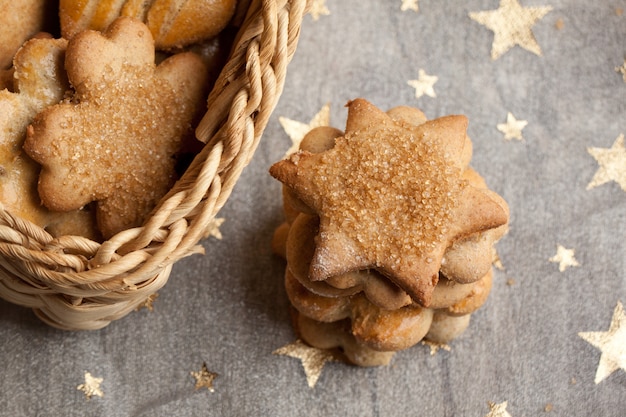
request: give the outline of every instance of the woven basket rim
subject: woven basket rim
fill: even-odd
[[[206,144],[179,180],[158,205],[143,226],[123,231],[101,243],[77,236],[54,237],[40,227],[12,214],[0,203],[0,297],[12,303],[31,308],[42,321],[54,327],[70,330],[96,329],[101,328],[135,310],[166,283],[173,263],[187,256],[203,252],[200,240],[208,235],[208,230],[217,213],[227,201],[242,171],[252,158],[271,114],[282,92],[288,63],[295,52],[300,32],[300,26],[308,5],[306,0],[239,0],[235,18],[241,21],[230,55],[207,99],[207,112],[196,128],[196,137]]]

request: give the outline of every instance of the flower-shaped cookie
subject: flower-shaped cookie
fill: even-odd
[[[299,152],[271,166],[270,173],[284,184],[321,218],[309,275],[311,281],[320,281],[354,270],[375,269],[393,281],[423,306],[428,306],[437,282],[444,252],[451,244],[468,236],[504,225],[508,220],[508,212],[491,193],[471,185],[461,176],[468,162],[467,119],[461,116],[450,116],[428,121],[417,126],[392,117],[363,99],[358,99],[348,103],[348,116],[345,134],[335,140],[335,146],[321,153]]]
[[[37,113],[46,107],[60,102],[69,86],[63,66],[67,42],[62,39],[32,39],[24,44],[14,58],[13,93],[6,89],[0,92],[0,201],[7,210],[46,229],[53,234],[82,234],[89,237],[95,237],[93,220],[91,213],[80,211],[65,213],[52,212],[43,207],[37,192],[37,178],[39,174],[39,165],[27,156],[22,150],[27,128]]]
[[[175,157],[184,138],[193,135],[192,122],[203,106],[206,84],[206,69],[201,59],[192,53],[177,54],[156,66],[154,42],[148,28],[140,21],[130,18],[118,18],[105,32],[85,31],[74,36],[68,43],[65,62],[68,78],[75,91],[71,98],[40,113],[29,129],[24,148],[31,157],[42,165],[38,189],[43,202],[48,208],[62,211],[76,209],[96,200],[98,225],[106,238],[122,230],[140,225],[161,197],[168,191],[175,179]]]

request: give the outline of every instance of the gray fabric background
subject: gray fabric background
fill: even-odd
[[[578,331],[607,331],[617,301],[626,302],[626,193],[614,182],[586,190],[598,166],[586,147],[609,148],[626,127],[626,84],[615,70],[626,57],[626,15],[618,16],[615,8],[626,9],[625,1],[521,0],[523,6],[551,5],[554,9],[532,29],[544,53],[541,57],[516,46],[494,62],[489,56],[494,33],[468,18],[468,12],[496,9],[498,0],[419,0],[420,12],[400,11],[401,0],[326,0],[330,14],[316,21],[306,15],[299,48],[291,65],[284,92],[256,154],[221,213],[223,240],[210,238],[203,242],[207,253],[177,262],[167,285],[160,292],[152,312],[143,309],[97,332],[65,332],[46,327],[29,311],[0,300],[0,416],[238,416],[255,415],[462,416],[483,417],[489,412],[488,402],[508,402],[507,412],[513,417],[546,415],[563,416],[626,416],[626,372],[620,369],[598,385],[593,383],[601,352],[579,337]],[[300,361],[271,353],[294,340],[282,280],[284,265],[269,249],[273,230],[281,221],[280,185],[266,173],[271,164],[281,158],[292,143],[278,122],[279,115],[307,123],[325,103],[331,103],[331,124],[343,129],[346,101],[361,96],[383,109],[402,104],[420,107],[431,118],[452,113],[467,114],[474,146],[473,167],[508,201],[512,212],[510,233],[497,245],[505,270],[496,272],[490,300],[473,316],[469,329],[451,344],[452,350],[431,356],[428,347],[420,345],[397,354],[389,367],[362,369],[338,363],[327,364],[315,388],[308,388]],[[505,122],[508,111],[528,122],[523,141],[506,141],[495,125]],[[434,87],[438,97],[417,97],[406,81],[417,78],[419,68],[440,78]],[[88,399],[76,389],[86,371],[103,378],[104,397]],[[199,370],[203,362],[218,375],[214,392],[195,390],[190,372]],[[574,249],[580,266],[558,271],[558,264],[549,261],[559,244]]]

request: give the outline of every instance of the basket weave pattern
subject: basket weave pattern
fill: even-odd
[[[164,198],[143,226],[121,232],[102,243],[76,236],[53,237],[43,229],[10,213],[0,204],[0,296],[10,302],[31,308],[40,319],[55,327],[71,330],[99,329],[134,310],[166,283],[174,262],[195,253],[202,253],[203,249],[198,243],[206,234],[216,214],[227,200],[244,167],[250,162],[269,118],[281,94],[288,64],[295,51],[302,21],[307,5],[307,0],[240,0],[243,19],[229,58],[208,98],[208,110],[196,130],[197,137],[206,144],[182,177]]]

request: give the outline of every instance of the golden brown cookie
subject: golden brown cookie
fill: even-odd
[[[324,281],[313,281],[309,279],[308,273],[315,248],[314,239],[318,232],[319,218],[315,216],[300,214],[290,227],[286,244],[286,251],[287,268],[300,283],[315,294],[327,297],[347,296],[362,292],[372,302],[382,308],[390,310],[397,309],[412,303],[411,298],[396,285],[385,277],[373,270],[352,271],[338,276],[331,277]]]
[[[0,9],[2,13],[0,20],[0,71],[10,67],[14,56],[23,43],[43,29],[48,0],[2,0],[0,3]]]
[[[27,127],[39,111],[62,100],[69,85],[63,68],[63,64],[67,42],[62,39],[33,39],[26,42],[16,55],[14,61],[14,93],[7,90],[0,91],[0,201],[9,212],[44,228],[54,235],[67,234],[78,234],[91,238],[97,238],[93,213],[86,210],[80,210],[67,213],[52,212],[43,206],[37,193],[37,180],[39,173],[39,166],[23,152],[22,147],[26,134]]]
[[[60,0],[59,12],[62,34],[65,38],[69,39],[85,29],[104,30],[117,18],[121,16],[131,17],[141,20],[146,24],[155,40],[155,46],[159,49],[173,49],[199,42],[216,36],[226,27],[235,12],[236,0],[155,0],[151,1],[137,0]]]
[[[358,342],[354,336],[350,333],[350,324],[347,320],[328,323],[316,321],[296,312],[294,320],[294,324],[299,337],[308,344],[319,349],[334,350],[339,350],[339,356],[356,365],[365,367],[382,366],[388,365],[395,353],[394,351],[378,351]]]
[[[433,310],[419,306],[415,304],[392,310],[383,309],[370,302],[366,297],[361,294],[343,297],[325,297],[314,294],[301,284],[287,271],[285,278],[285,287],[292,305],[300,314],[319,322],[335,322],[346,319],[350,320],[351,328],[350,332],[359,342],[375,350],[388,351],[395,351],[405,349],[421,341],[429,330],[433,313]]]
[[[85,31],[74,36],[68,43],[65,64],[69,80],[76,90],[70,98],[41,112],[29,128],[24,147],[27,154],[42,165],[38,189],[43,203],[52,210],[64,211],[77,209],[93,201],[97,202],[98,226],[106,238],[128,228],[140,225],[159,200],[169,189],[175,180],[176,155],[184,139],[193,136],[193,123],[197,115],[204,111],[206,69],[201,59],[192,53],[174,55],[156,66],[154,62],[154,44],[150,32],[144,24],[135,19],[123,17],[116,20],[105,32]]]
[[[390,279],[423,306],[428,306],[438,280],[441,263],[446,249],[454,242],[508,223],[508,212],[489,193],[468,183],[462,176],[468,161],[466,146],[471,146],[466,134],[467,120],[461,116],[444,117],[418,125],[392,118],[362,98],[349,103],[345,135],[336,139],[334,148],[320,153],[300,151],[272,166],[269,173],[282,182],[307,206],[312,208],[320,217],[320,226],[309,276],[312,281],[320,281],[355,270],[375,269]]]

